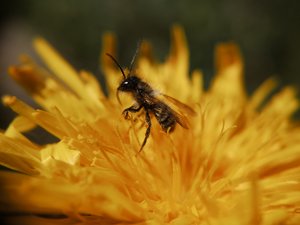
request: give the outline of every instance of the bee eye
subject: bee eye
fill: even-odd
[[[128,81],[125,81],[124,84],[127,85],[128,83]]]

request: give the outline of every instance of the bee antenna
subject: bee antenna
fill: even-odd
[[[122,104],[120,100],[119,94],[119,90],[117,90],[116,95],[118,101],[121,106]]]
[[[139,52],[142,41],[143,40],[139,40],[137,44],[137,48],[136,49],[135,54],[134,54],[130,64],[129,71],[129,77],[131,73],[131,72],[136,60],[136,58]]]
[[[124,78],[125,80],[126,78],[126,76],[122,68],[115,58],[110,54],[108,53],[105,54],[110,57],[119,68],[122,73],[122,74]]]

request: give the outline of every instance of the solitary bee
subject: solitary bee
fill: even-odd
[[[126,76],[122,68],[115,58],[111,54],[106,53],[106,55],[110,57],[118,67],[123,75],[123,79],[118,88],[117,89],[117,98],[120,103],[119,92],[126,92],[130,93],[135,101],[135,104],[130,107],[123,110],[122,114],[124,115],[125,119],[129,119],[129,113],[136,113],[143,109],[145,113],[145,120],[147,124],[147,128],[143,142],[140,148],[139,152],[141,152],[146,143],[148,138],[150,134],[151,126],[152,125],[150,115],[154,115],[164,132],[169,133],[173,131],[177,123],[184,128],[188,130],[189,124],[187,118],[180,112],[184,111],[188,115],[195,115],[195,111],[191,108],[185,104],[167,95],[159,93],[153,90],[151,86],[147,83],[142,80],[137,76],[131,74],[131,72],[138,50],[137,50],[131,62],[128,75]],[[158,98],[158,94],[168,101],[179,109],[178,113],[167,104],[163,101]]]

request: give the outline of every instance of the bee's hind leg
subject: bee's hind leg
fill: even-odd
[[[140,149],[139,152],[141,152],[146,143],[148,138],[150,134],[151,126],[152,125],[151,122],[150,116],[148,110],[145,110],[145,118],[146,122],[148,125],[145,135],[145,137],[142,144]]]

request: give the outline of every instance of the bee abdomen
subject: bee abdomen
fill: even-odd
[[[160,111],[156,111],[154,114],[157,120],[161,126],[165,133],[166,132],[172,132],[174,130],[176,123],[176,119],[172,113],[170,111],[166,110],[158,110]]]

